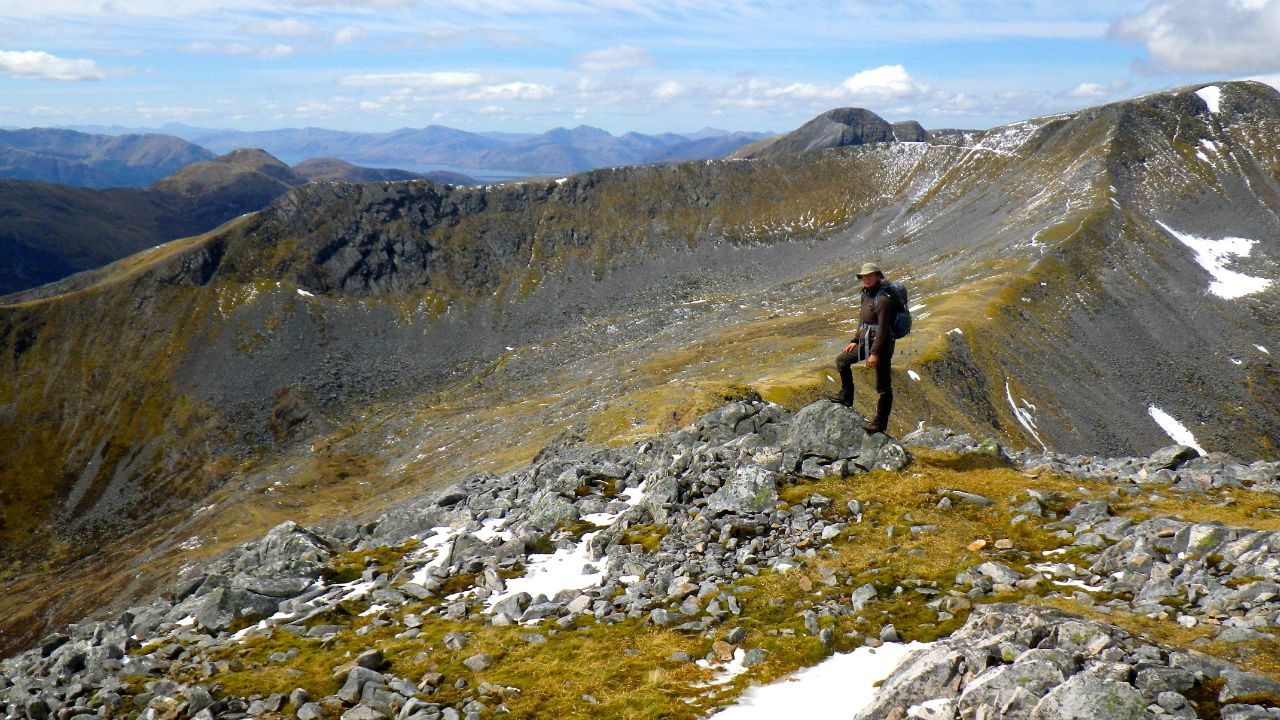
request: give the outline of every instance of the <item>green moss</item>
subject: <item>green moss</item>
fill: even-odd
[[[665,526],[648,524],[650,525],[633,525],[624,532],[620,539],[620,543],[628,545],[637,544],[641,545],[646,551],[651,553],[657,550],[662,540],[667,534],[670,529]]]

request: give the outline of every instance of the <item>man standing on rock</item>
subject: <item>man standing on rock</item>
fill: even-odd
[[[841,392],[834,402],[851,407],[853,403],[854,390],[851,366],[865,359],[867,366],[875,370],[878,398],[875,418],[863,425],[866,432],[885,432],[893,401],[891,374],[891,362],[895,345],[892,329],[895,312],[894,303],[887,290],[884,274],[876,263],[864,263],[857,276],[862,284],[860,322],[856,336],[836,359],[836,365],[841,382]]]

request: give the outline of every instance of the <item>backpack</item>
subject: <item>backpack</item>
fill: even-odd
[[[899,339],[909,334],[912,324],[912,319],[908,304],[909,295],[908,289],[904,283],[897,281],[890,281],[885,283],[885,292],[892,300],[895,313],[891,328],[892,335],[895,339]]]

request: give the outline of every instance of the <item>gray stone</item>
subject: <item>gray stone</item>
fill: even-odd
[[[365,685],[370,682],[383,683],[385,678],[382,674],[357,665],[350,670],[342,687],[336,695],[344,702],[350,704],[356,703],[362,696]]]
[[[708,498],[707,510],[712,513],[727,512],[740,514],[757,513],[771,509],[778,502],[777,483],[780,476],[776,473],[754,465],[745,465],[739,467],[733,475],[714,493]]]
[[[480,672],[490,667],[493,661],[493,657],[485,653],[480,653],[469,657],[463,660],[463,665],[474,672]]]
[[[1158,470],[1162,469],[1175,470],[1199,456],[1199,452],[1193,448],[1185,445],[1175,444],[1160,449],[1150,455],[1144,466],[1149,470]]]
[[[492,606],[492,612],[495,614],[504,614],[510,618],[519,618],[529,606],[532,600],[531,596],[526,592],[518,592],[503,599]]]
[[[387,720],[387,715],[371,707],[361,704],[354,707],[342,714],[341,720]]]
[[[1280,683],[1262,676],[1231,669],[1223,673],[1223,677],[1226,681],[1219,694],[1218,700],[1222,704],[1263,704],[1273,707],[1280,707]]]
[[[994,583],[999,584],[1012,585],[1023,577],[1018,573],[1004,564],[992,561],[988,561],[980,564],[974,567],[973,571],[981,575],[991,579]]]
[[[745,652],[742,663],[744,667],[750,668],[764,661],[767,652],[763,649],[757,648],[753,648]]]
[[[851,606],[854,612],[861,612],[866,604],[877,597],[877,590],[872,584],[864,584],[858,588],[852,593],[851,600]]]
[[[1043,660],[1031,660],[995,667],[980,674],[968,683],[958,700],[957,708],[963,716],[976,715],[979,708],[986,706],[999,709],[1004,717],[1025,717],[1029,715],[1041,698],[1050,690],[1064,681],[1063,673],[1056,664]]]
[[[1091,674],[1081,673],[1071,677],[1062,684],[1052,689],[1035,707],[1030,715],[1031,720],[1079,720],[1083,718],[1106,718],[1110,720],[1144,720],[1148,718],[1147,703],[1139,692],[1128,684],[1101,679]]]
[[[202,686],[198,685],[194,685],[189,687],[183,692],[188,704],[188,712],[193,714],[197,713],[213,704],[214,700],[208,690]]]
[[[381,651],[375,648],[366,650],[357,655],[355,661],[357,666],[375,671],[381,671],[387,664]]]
[[[550,492],[544,492],[535,500],[530,508],[528,521],[531,526],[543,530],[550,530],[567,525],[579,519],[580,514],[576,505],[558,494]]]
[[[791,471],[799,470],[803,459],[812,457],[820,458],[829,462],[841,459],[860,459],[867,434],[860,428],[863,420],[851,409],[841,405],[824,401],[819,401],[803,408],[791,419],[781,445],[784,468]],[[875,464],[874,457],[859,462],[864,467],[870,467]]]

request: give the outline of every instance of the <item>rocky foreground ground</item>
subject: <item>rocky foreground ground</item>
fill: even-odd
[[[1280,537],[1269,507],[1280,488],[1280,462],[1245,463],[1172,445],[1148,457],[1112,459],[1006,452],[994,444],[930,427],[902,438],[864,434],[851,410],[822,401],[792,414],[773,404],[745,401],[728,404],[677,432],[622,448],[586,449],[567,439],[547,448],[524,470],[500,476],[481,474],[368,522],[311,528],[286,523],[206,567],[190,568],[167,596],[106,619],[83,621],[0,663],[0,704],[7,716],[39,720],[99,717],[198,718],[288,717],[357,720],[516,717],[701,717],[729,703],[749,683],[765,682],[837,651],[907,639],[933,641],[889,676],[862,718],[1280,718],[1274,628],[1280,624]],[[1207,521],[1214,511],[1241,522]]]

